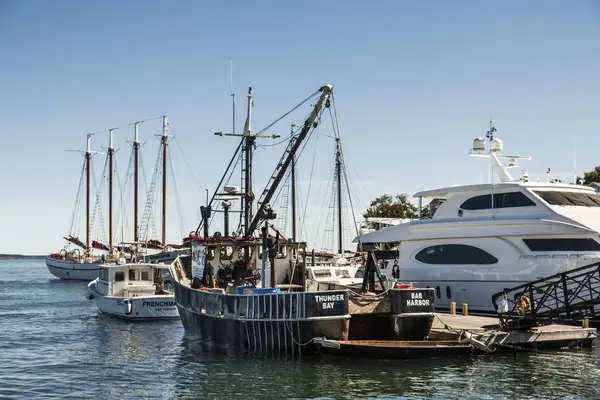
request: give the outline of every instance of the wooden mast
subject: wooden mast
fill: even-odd
[[[91,134],[87,134],[87,147],[85,155],[86,173],[86,247],[85,252],[86,256],[90,256],[90,180],[91,172],[90,174],[91,164]]]
[[[109,223],[109,249],[112,249],[113,245],[113,160],[114,156],[113,139],[113,129],[110,129],[109,132],[108,161],[109,163]]]
[[[139,122],[135,122],[134,126],[135,128],[135,134],[133,146],[134,152],[134,241],[137,245],[138,239],[138,202],[139,180],[139,150],[140,146],[139,139]]]
[[[338,214],[338,249],[339,255],[343,253],[343,243],[342,222],[342,189],[341,162],[342,164],[341,155],[341,149],[340,138],[338,137],[334,140],[336,140],[336,164],[337,186],[337,200],[338,206],[337,210]]]
[[[166,245],[166,231],[167,189],[167,167],[168,131],[168,127],[167,116],[163,116],[163,132],[161,140],[162,144],[163,153],[162,178],[162,243],[163,249]]]

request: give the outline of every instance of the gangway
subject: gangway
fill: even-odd
[[[594,318],[598,312],[600,316],[600,309],[596,310],[596,306],[600,306],[600,261],[592,264],[574,269],[531,282],[497,293],[492,296],[492,301],[498,313],[501,326],[510,325],[523,328],[549,323],[555,320],[566,319],[574,319],[586,317]]]

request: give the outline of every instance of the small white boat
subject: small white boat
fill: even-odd
[[[137,263],[124,263],[126,264],[100,265],[99,277],[88,284],[88,290],[87,299],[95,301],[100,312],[109,315],[130,320],[150,320],[179,319],[179,313],[175,304],[173,291],[169,290],[172,284],[167,264]]]

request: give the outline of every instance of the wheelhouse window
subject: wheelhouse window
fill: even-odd
[[[502,193],[481,195],[470,198],[461,204],[460,208],[464,210],[483,210],[492,208],[492,196],[493,198],[493,209],[503,208],[535,206],[534,202],[521,192],[509,192],[507,193]]]
[[[141,280],[148,281],[150,280],[149,275],[149,271],[142,271],[141,274]]]
[[[523,241],[531,251],[586,251],[600,251],[600,243],[590,238],[555,238],[551,239],[523,239]]]
[[[106,281],[108,280],[108,269],[104,268],[102,268],[99,275],[100,279]]]
[[[534,193],[540,196],[540,197],[551,205],[570,206],[600,207],[600,195],[584,193],[563,192],[555,191],[534,191]]]
[[[130,269],[128,272],[128,280],[131,281],[135,281],[136,279],[136,270],[134,269]]]
[[[124,281],[125,279],[125,275],[124,271],[118,271],[116,272],[115,273],[115,281],[119,282],[120,281]]]
[[[499,261],[496,257],[481,249],[470,245],[454,244],[446,244],[427,247],[419,252],[415,257],[420,262],[428,264],[495,264]]]

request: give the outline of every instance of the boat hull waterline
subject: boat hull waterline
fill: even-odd
[[[98,281],[96,280],[88,283],[88,298],[95,301],[98,309],[100,313],[127,320],[172,320],[180,318],[175,302],[173,294],[131,297],[127,298],[123,297],[107,296],[102,295],[96,288]]]
[[[70,260],[54,259],[56,258],[46,257],[46,264],[49,271],[54,276],[63,280],[72,280],[91,281],[97,278],[99,273],[101,263],[80,263]]]

